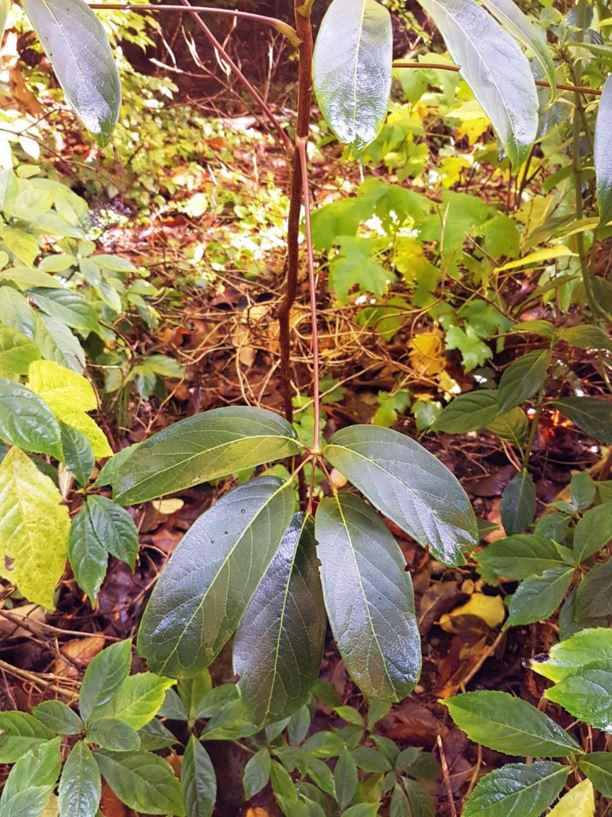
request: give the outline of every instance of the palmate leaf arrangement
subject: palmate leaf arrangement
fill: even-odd
[[[197,799],[212,771],[201,743],[190,742],[184,764],[184,803],[162,761],[143,750],[138,732],[155,715],[170,684],[201,676],[231,638],[241,700],[249,719],[260,727],[284,721],[307,701],[322,661],[327,620],[351,678],[371,701],[399,702],[414,689],[421,671],[421,651],[411,579],[399,546],[377,511],[431,552],[444,565],[459,566],[478,543],[477,522],[466,493],[452,473],[423,447],[399,432],[372,426],[350,426],[322,442],[317,415],[313,445],[303,444],[291,423],[271,411],[246,406],[212,410],[180,422],[108,460],[95,486],[113,486],[113,500],[91,494],[72,524],[70,557],[76,578],[92,599],[97,595],[109,552],[133,565],[136,554],[135,527],[123,508],[275,462],[290,461],[294,471],[288,480],[264,474],[232,490],[196,521],[177,548],[154,588],[140,626],[137,649],[153,673],[129,678],[129,645],[107,649],[89,670],[81,693],[81,719],[61,706],[2,720],[0,759],[11,763],[36,743],[48,747],[37,755],[37,767],[17,762],[0,804],[0,817],[16,814],[26,786],[36,785],[43,806],[59,775],[59,745],[52,734],[85,734],[72,751],[59,784],[59,814],[96,817],[100,796],[100,772],[131,807],[153,813],[210,814],[212,806]],[[539,104],[532,71],[519,42],[539,59],[554,96],[555,72],[544,40],[511,0],[421,0],[490,121],[513,167],[519,168],[537,137]],[[387,114],[392,78],[392,31],[389,11],[375,0],[333,0],[322,22],[314,53],[314,87],[322,114],[341,141],[359,148],[375,139]],[[102,140],[108,139],[120,113],[120,81],[102,24],[83,0],[21,0],[71,104],[87,127]],[[605,754],[584,755],[579,745],[554,722],[528,704],[501,692],[463,694],[447,702],[452,717],[475,740],[511,755],[576,758],[588,779],[572,797],[592,800],[591,782],[609,796],[611,765]],[[94,465],[77,423],[58,423],[42,379],[53,379],[54,370],[33,362],[28,388],[4,377],[0,384],[0,423],[7,442],[62,460],[84,486]],[[539,671],[556,683],[548,695],[577,716],[601,728],[610,727],[609,699],[584,707],[579,699],[610,687],[610,646],[598,630],[587,630],[566,641]],[[468,801],[465,815],[484,817],[514,813],[536,817],[559,795],[570,768],[547,759],[528,765],[512,764],[483,778]],[[611,79],[601,99],[596,152],[601,223],[612,217]],[[339,471],[356,490],[334,490],[314,508],[313,497],[298,511],[297,480],[306,468]],[[26,456],[14,447],[3,464],[1,491],[12,492]],[[156,804],[137,787],[155,778],[160,801]],[[53,504],[41,482],[38,497],[45,514]],[[67,514],[56,507],[56,531],[69,524]],[[5,409],[19,405],[22,421],[11,421]],[[297,11],[307,18],[313,4],[307,0]],[[103,747],[93,757],[87,743]]]

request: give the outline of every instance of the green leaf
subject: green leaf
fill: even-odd
[[[186,817],[211,817],[215,806],[217,787],[215,771],[207,751],[197,739],[192,735],[186,747],[182,768],[181,778]]]
[[[569,638],[553,646],[548,657],[543,659],[539,658],[532,660],[531,665],[533,671],[553,681],[558,682],[578,672],[582,669],[599,662],[612,662],[612,630],[605,628],[592,628],[583,630]]]
[[[550,569],[566,567],[554,543],[550,541],[535,535],[518,535],[493,542],[475,556],[476,560],[483,569],[483,575],[487,574],[486,579],[490,582],[490,573],[497,579],[504,579],[520,581]]]
[[[127,563],[133,570],[138,548],[138,534],[135,523],[127,511],[106,497],[100,496],[89,496],[79,512],[73,519],[70,532],[69,555],[71,565],[77,582],[91,600],[95,600],[106,573],[109,553],[118,559]]]
[[[61,433],[57,421],[45,402],[31,390],[4,377],[0,377],[0,438],[6,442],[32,452],[49,455],[58,460],[62,460]]]
[[[605,562],[595,565],[583,578],[576,591],[576,614],[579,621],[584,618],[589,619],[612,615],[612,595],[610,591],[612,579],[612,559],[608,558]]]
[[[131,726],[119,717],[96,717],[87,730],[87,741],[104,749],[117,752],[124,752],[135,751],[141,748],[141,739],[137,731]]]
[[[407,795],[411,810],[410,817],[435,817],[435,806],[431,795],[415,781],[409,778],[404,778],[402,782]]]
[[[513,817],[518,814],[522,817],[539,817],[558,795],[563,787],[570,771],[569,767],[548,761],[536,761],[530,765],[522,764],[509,764],[486,775],[481,779],[468,799],[461,817]]]
[[[91,444],[85,435],[77,429],[60,422],[61,440],[63,455],[62,459],[67,469],[81,487],[85,487],[91,476],[95,466],[95,456]]]
[[[222,498],[194,524],[176,549],[155,587],[141,623],[138,639],[138,650],[154,671],[172,676],[189,676],[205,668],[213,661],[234,631],[250,602],[290,523],[294,508],[293,488],[290,483],[283,484],[275,478],[267,477],[254,480],[237,488]]]
[[[474,547],[478,541],[476,520],[467,495],[453,474],[428,451],[406,436],[395,431],[366,425],[354,425],[336,433],[324,450],[325,457],[340,471],[386,516],[423,545],[428,545],[435,557],[447,564],[458,565],[463,563],[462,549]]]
[[[345,748],[339,757],[337,761],[334,773],[334,781],[337,801],[341,809],[345,809],[352,801],[357,791],[358,777],[357,766],[350,752]]]
[[[30,301],[37,305],[48,316],[69,327],[75,329],[85,338],[91,332],[100,331],[96,311],[92,306],[80,293],[63,288],[53,289],[43,288],[29,290],[28,295]]]
[[[0,575],[17,586],[22,594],[31,601],[50,609],[54,608],[55,590],[65,570],[70,522],[68,508],[62,504],[62,496],[51,479],[42,473],[26,455],[17,448],[11,448],[0,465]]]
[[[563,566],[549,569],[538,575],[530,577],[521,583],[510,600],[509,607],[509,615],[504,625],[506,628],[548,619],[561,603],[567,592],[571,583],[574,572],[574,567]]]
[[[502,375],[499,386],[499,412],[503,414],[514,408],[529,398],[541,389],[544,385],[551,360],[551,352],[547,349],[543,350],[538,349],[520,358],[509,365]]]
[[[340,140],[359,148],[373,141],[381,130],[387,113],[391,88],[393,49],[392,23],[389,11],[374,0],[333,0],[320,26],[314,54],[313,77],[315,91],[320,109]]]
[[[475,742],[487,747],[507,754],[536,757],[566,757],[581,751],[579,744],[550,718],[528,703],[507,693],[495,691],[480,691],[460,694],[443,702],[447,707],[454,722]]]
[[[600,224],[604,225],[612,220],[612,90],[612,76],[607,77],[600,100],[595,133],[595,163],[597,182],[597,198],[599,210]]]
[[[95,711],[110,701],[129,674],[131,663],[131,643],[128,639],[114,644],[100,652],[90,663],[86,670],[80,692],[80,711],[84,720],[88,720]]]
[[[118,718],[136,730],[143,728],[148,722],[152,720],[162,707],[167,690],[175,684],[174,680],[160,677],[152,673],[141,673],[126,678],[117,689],[112,699],[102,706],[97,708],[93,716],[96,720],[109,717]]]
[[[559,704],[576,718],[600,730],[607,731],[612,730],[612,666],[601,664],[581,669],[579,673],[567,677],[546,691],[543,695],[548,699]]]
[[[33,713],[37,720],[54,733],[61,735],[79,735],[83,728],[83,723],[77,713],[76,713],[62,702],[54,700],[48,700],[43,702],[33,709]]]
[[[571,420],[581,431],[605,444],[612,444],[612,423],[610,415],[610,401],[605,398],[581,397],[569,397],[556,400],[552,403],[563,414]]]
[[[181,787],[169,764],[158,756],[148,752],[120,753],[112,753],[101,750],[94,754],[101,773],[116,797],[136,812],[154,815],[171,815],[175,817],[185,817],[185,809],[183,803]]]
[[[299,450],[294,429],[282,418],[271,412],[249,407],[233,407],[213,410],[178,422],[142,443],[113,471],[112,482],[115,498],[123,504],[133,504],[178,491],[265,463],[295,455]]]
[[[609,543],[612,538],[612,503],[606,503],[595,507],[585,513],[578,523],[575,529],[573,546],[577,559],[582,562],[591,557]]]
[[[14,380],[27,373],[30,363],[39,358],[41,353],[35,343],[22,333],[8,326],[0,326],[0,377]]]
[[[250,800],[266,786],[270,778],[271,764],[271,758],[269,750],[264,747],[259,750],[251,757],[246,765],[243,778],[243,786],[246,801]]]
[[[600,793],[607,797],[612,797],[612,753],[608,752],[594,752],[582,756],[579,760],[579,765],[581,770],[589,779]]]
[[[140,739],[141,748],[148,751],[157,751],[161,749],[170,748],[174,746],[178,741],[171,731],[164,726],[159,719],[156,718],[139,731],[138,736]]]
[[[14,763],[31,750],[48,742],[54,737],[54,733],[29,713],[14,711],[0,711],[0,763]]]
[[[101,800],[101,782],[99,769],[92,753],[85,743],[80,741],[73,748],[68,757],[62,773],[59,785],[59,817],[96,817]]]
[[[589,324],[583,324],[560,330],[558,334],[559,339],[574,347],[582,349],[591,349],[612,351],[612,344],[606,334],[599,327]]]
[[[301,513],[294,517],[243,618],[235,637],[233,651],[234,672],[239,676],[240,694],[250,716],[258,724],[274,723],[288,717],[308,700],[310,689],[318,678],[323,652],[327,624],[320,581],[312,523]]]
[[[34,339],[41,352],[42,357],[66,367],[78,374],[84,370],[86,363],[84,350],[74,334],[63,324],[41,313],[35,313],[35,335]]]
[[[118,120],[121,101],[121,89],[118,71],[103,27],[92,10],[81,0],[24,0],[23,7],[39,37],[69,102],[88,129],[104,141],[109,138]]]
[[[330,624],[348,672],[366,696],[373,699],[400,701],[412,691],[419,677],[421,666],[420,640],[416,621],[411,577],[406,571],[404,558],[395,540],[381,520],[358,498],[349,493],[322,500],[316,515],[316,530],[325,602]]]
[[[505,488],[502,494],[500,506],[501,520],[507,536],[521,533],[526,530],[534,519],[537,501],[536,489],[532,476],[526,469],[515,475]]]
[[[597,490],[597,484],[586,470],[573,475],[570,482],[571,506],[574,511],[583,511],[595,502]],[[610,526],[610,533],[608,538],[612,538],[612,526]],[[608,509],[612,510],[612,506]]]
[[[350,807],[342,812],[342,817],[376,817],[379,812],[379,803],[360,803]]]
[[[529,422],[526,414],[521,408],[517,407],[508,412],[497,417],[487,425],[487,429],[503,440],[507,440],[518,446],[527,437],[529,429]]]
[[[212,688],[212,679],[209,671],[205,669],[192,677],[181,680],[177,686],[177,692],[184,709],[186,720],[194,721],[198,719],[201,707],[205,704],[208,694]]]
[[[41,817],[45,806],[56,784],[61,769],[61,738],[56,738],[31,749],[17,760],[6,781],[0,800],[0,817]]]
[[[497,390],[476,390],[456,397],[450,404],[446,406],[437,418],[432,427],[431,431],[440,431],[451,434],[464,434],[485,427],[496,418],[498,413],[497,396]]]
[[[562,641],[567,639],[582,630],[601,627],[607,627],[608,623],[607,617],[599,617],[579,620],[576,615],[576,592],[575,588],[566,598],[560,610],[558,622],[559,626],[559,637]]]
[[[518,168],[525,159],[536,137],[538,128],[538,98],[533,76],[528,61],[514,40],[473,0],[419,0],[442,34],[452,58],[461,68],[461,72],[492,124],[514,168]]]

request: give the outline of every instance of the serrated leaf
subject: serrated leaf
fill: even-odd
[[[23,7],[39,37],[69,102],[88,129],[104,141],[109,138],[118,119],[121,102],[121,88],[118,72],[104,28],[94,13],[83,0],[24,0]]]
[[[355,424],[334,434],[324,451],[325,457],[361,491],[381,512],[424,546],[429,546],[434,556],[447,564],[456,565],[463,563],[462,549],[473,548],[478,540],[476,520],[467,495],[453,474],[428,451],[406,436],[393,430]]]
[[[68,757],[61,775],[59,786],[59,817],[96,817],[101,800],[101,784],[100,773],[92,752],[82,740],[73,747]]]
[[[460,694],[443,702],[448,709],[453,720],[473,741],[505,754],[538,757],[565,757],[581,752],[580,745],[553,720],[523,700],[507,693],[495,691],[480,691]]]
[[[112,471],[112,482],[115,498],[123,504],[134,504],[168,494],[268,462],[295,455],[299,451],[294,430],[283,418],[269,411],[248,407],[233,407],[214,410],[180,421],[142,443]]]
[[[171,676],[189,676],[205,668],[213,661],[234,631],[251,600],[280,543],[293,515],[294,499],[292,485],[269,477],[254,480],[237,488],[222,498],[194,524],[178,546],[157,583],[143,617],[138,635],[138,649],[154,671]]]
[[[599,327],[589,324],[582,324],[575,326],[560,330],[558,334],[559,339],[574,347],[582,349],[599,349],[608,351],[612,351],[612,343],[606,334]]]
[[[595,565],[582,579],[576,591],[576,613],[578,620],[597,618],[612,615],[612,595],[609,590],[612,585],[612,558],[608,558],[605,562]]]
[[[582,756],[579,760],[579,764],[580,768],[593,784],[598,791],[607,797],[612,797],[612,753],[608,752],[594,752]]]
[[[186,817],[211,817],[215,806],[217,789],[217,784],[215,771],[207,751],[195,737],[191,736],[186,748],[182,767],[181,778]]]
[[[82,432],[60,421],[61,439],[63,454],[62,459],[67,469],[82,488],[86,486],[95,466],[95,456],[89,440]]]
[[[612,424],[609,400],[604,398],[584,397],[569,397],[556,400],[552,403],[559,411],[571,420],[581,431],[603,443],[608,444],[612,443]]]
[[[0,326],[0,377],[14,380],[27,373],[29,365],[40,357],[40,351],[34,342],[21,332],[7,326]]]
[[[54,733],[62,735],[77,735],[83,730],[83,724],[78,714],[71,709],[65,704],[59,701],[51,700],[44,701],[33,709],[33,713],[37,720]]]
[[[86,670],[80,692],[80,709],[83,719],[87,721],[94,712],[110,701],[129,674],[131,663],[131,643],[128,639],[114,644],[108,647],[101,652],[91,661]]]
[[[39,747],[53,739],[54,735],[52,731],[45,726],[33,716],[27,713],[15,711],[0,712],[0,763],[14,763],[32,749]]]
[[[457,396],[438,416],[432,427],[431,431],[440,431],[451,434],[459,434],[468,433],[489,425],[498,415],[497,390],[478,390]]]
[[[135,751],[141,749],[141,739],[137,731],[131,726],[119,717],[96,717],[87,728],[87,741],[109,751],[122,752]]]
[[[547,690],[543,695],[548,699],[560,705],[575,717],[598,729],[608,732],[612,730],[612,668],[602,662],[601,663],[581,669],[579,673],[568,676]]]
[[[68,510],[63,504],[61,495],[51,479],[42,473],[26,455],[17,448],[11,448],[0,465],[0,575],[17,586],[26,598],[49,609],[54,609],[55,590],[65,570],[67,555],[70,520]]]
[[[547,569],[540,575],[530,577],[521,583],[510,600],[509,607],[509,615],[503,628],[547,620],[561,603],[567,592],[571,583],[574,572],[574,567],[563,566]]]
[[[7,443],[35,453],[47,454],[58,460],[62,459],[61,434],[59,425],[46,402],[31,390],[4,377],[0,377],[0,438]]]
[[[612,630],[605,628],[592,628],[584,630],[553,646],[547,658],[532,660],[531,665],[533,671],[553,681],[557,682],[580,671],[581,669],[602,661],[612,663]]]
[[[606,503],[588,510],[580,520],[576,526],[574,533],[573,549],[579,562],[585,561],[609,543],[612,538],[612,503]]]
[[[501,520],[507,536],[521,533],[526,530],[534,519],[537,501],[536,489],[532,476],[526,469],[517,473],[505,488],[502,494],[500,505]]]
[[[547,349],[543,350],[539,349],[527,354],[510,364],[503,373],[499,385],[499,413],[504,413],[514,408],[529,398],[541,389],[544,385],[551,360],[551,352]]]
[[[593,786],[590,780],[585,780],[572,788],[568,793],[564,795],[553,809],[549,813],[548,817],[594,817],[595,813],[595,800]]]
[[[405,560],[395,540],[381,520],[358,498],[348,493],[322,500],[316,515],[316,530],[325,603],[331,627],[348,672],[365,695],[370,698],[395,701],[402,700],[414,687],[418,680],[421,667],[420,639],[415,615],[412,582],[405,568]]]
[[[373,141],[382,127],[387,113],[391,88],[392,66],[392,27],[390,12],[375,0],[333,0],[320,26],[314,53],[313,74],[314,88],[321,111],[341,141],[359,148]]]
[[[563,567],[564,563],[553,542],[534,535],[518,535],[493,542],[475,556],[476,560],[488,574],[492,572],[497,579],[522,580],[550,569]]]
[[[170,688],[175,684],[174,680],[158,676],[148,672],[131,676],[125,679],[117,689],[111,700],[102,706],[98,707],[90,721],[111,717],[120,719],[135,730],[141,729],[156,716],[163,704],[166,692]]]
[[[597,197],[599,210],[600,224],[604,225],[612,220],[612,74],[606,80],[600,100],[595,132],[595,163],[597,182]]]
[[[185,817],[185,809],[183,804],[181,787],[169,764],[158,756],[148,752],[120,753],[112,753],[101,750],[94,754],[101,773],[115,795],[132,810],[152,815],[171,815],[175,817]]]
[[[520,764],[509,764],[486,775],[479,781],[465,806],[462,817],[512,817],[519,814],[523,817],[539,817],[557,796],[563,787],[570,771],[569,767],[548,761],[535,761],[532,765]]]
[[[273,723],[288,717],[307,701],[312,686],[318,678],[323,652],[327,624],[320,581],[312,523],[302,514],[297,514],[292,521],[242,620],[234,639],[233,654],[234,671],[238,676],[241,697],[253,721],[259,724]]]
[[[515,41],[500,27],[496,21],[473,0],[418,0],[439,28],[454,61],[461,67],[461,73],[489,118],[515,170],[524,160],[536,138],[538,127],[538,101],[535,83],[528,61]]]

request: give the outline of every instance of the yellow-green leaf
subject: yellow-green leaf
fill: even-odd
[[[585,780],[573,788],[565,795],[561,799],[548,815],[548,817],[592,817],[595,813],[595,803],[593,786],[590,780]]]
[[[525,256],[515,261],[509,262],[495,269],[495,272],[522,268],[534,264],[538,264],[564,257],[574,256],[575,255],[566,245],[559,245],[536,251]]]
[[[70,523],[68,509],[63,505],[60,493],[50,478],[40,472],[31,460],[19,448],[11,448],[0,466],[0,575],[18,587],[21,593],[31,601],[51,609],[54,607],[54,592],[65,570]]]

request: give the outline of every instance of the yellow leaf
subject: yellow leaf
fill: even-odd
[[[443,346],[441,337],[435,332],[424,332],[413,337],[409,344],[411,365],[417,373],[422,376],[430,376],[438,374],[445,369],[445,359],[443,353]]]
[[[440,170],[440,174],[443,186],[449,188],[453,186],[460,181],[463,170],[471,166],[470,162],[464,158],[459,156],[448,156],[441,161]]]
[[[563,257],[576,256],[566,245],[558,245],[553,247],[542,249],[529,254],[520,259],[508,263],[502,266],[495,268],[495,272],[521,268],[533,264],[541,263]]]
[[[489,628],[493,629],[501,624],[505,618],[506,614],[506,610],[503,601],[500,596],[490,596],[480,593],[474,593],[468,601],[463,605],[454,609],[448,614],[443,615],[440,619],[439,624],[446,632],[454,632],[454,628],[452,624],[452,619],[461,616],[469,615],[478,617],[486,623]]]
[[[50,609],[54,608],[55,589],[63,574],[67,556],[70,521],[68,509],[61,504],[62,498],[60,492],[50,478],[40,472],[27,455],[17,448],[11,448],[0,466],[0,575],[16,586],[27,599]]]
[[[594,817],[595,813],[595,802],[593,785],[590,780],[585,780],[568,792],[549,813],[548,817]]]
[[[110,457],[113,453],[104,433],[95,422],[86,412],[97,409],[97,401],[93,387],[86,378],[52,361],[40,360],[32,363],[29,368],[29,387],[36,393],[43,398],[57,419],[83,433],[89,441],[97,458]]]
[[[39,817],[58,817],[59,812],[58,799],[56,795],[52,794],[49,799],[45,807],[41,813],[40,813]]]
[[[169,499],[156,500],[151,503],[155,510],[164,515],[171,515],[182,509],[185,503],[180,499],[173,498]]]

